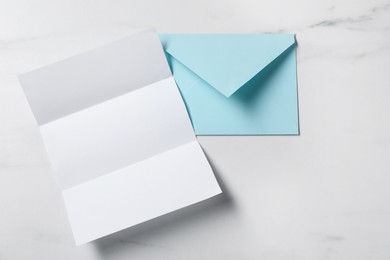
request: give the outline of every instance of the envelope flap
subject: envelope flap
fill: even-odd
[[[187,67],[225,96],[229,97],[270,63],[292,45],[295,44],[295,36],[291,34],[161,34],[160,38],[164,47],[165,51]]]

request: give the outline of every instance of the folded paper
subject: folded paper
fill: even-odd
[[[196,135],[270,135],[299,134],[297,92],[296,65],[296,51],[295,36],[286,34],[161,34],[160,38],[166,53],[173,74],[189,113]]]
[[[201,201],[221,193],[220,189],[204,154],[196,140],[186,109],[168,66],[158,35],[150,29],[115,42],[22,75],[19,78],[39,127],[48,153],[58,177],[76,244],[79,245]]]

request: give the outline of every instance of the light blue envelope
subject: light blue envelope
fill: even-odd
[[[295,36],[287,34],[162,34],[160,38],[173,74],[186,105],[196,134],[201,135],[294,135],[299,134],[296,67],[296,49]]]

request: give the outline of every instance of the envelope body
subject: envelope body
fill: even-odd
[[[161,34],[160,38],[173,74],[184,100],[196,134],[201,135],[295,135],[299,133],[297,82],[296,55],[296,44],[294,35],[286,34]]]

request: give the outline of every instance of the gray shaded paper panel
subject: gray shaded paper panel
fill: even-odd
[[[169,77],[171,73],[168,66],[159,40],[155,32],[151,30],[147,30],[128,37],[121,40],[76,56],[19,76],[19,79],[24,90],[38,124],[41,125],[99,103]]]

